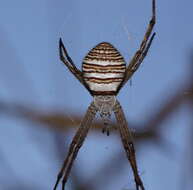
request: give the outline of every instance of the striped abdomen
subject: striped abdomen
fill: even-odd
[[[102,42],[92,49],[83,60],[82,71],[83,69],[83,76],[86,83],[91,91],[93,95],[115,95],[118,89],[118,88],[123,80],[126,67],[124,59],[118,51],[118,50],[114,48],[111,44],[106,42]]]

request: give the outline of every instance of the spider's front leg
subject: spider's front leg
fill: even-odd
[[[115,105],[113,111],[114,109],[115,116],[117,120],[120,133],[123,145],[128,159],[131,165],[133,172],[135,180],[136,185],[136,189],[139,190],[139,186],[141,190],[145,190],[143,183],[138,173],[137,165],[136,161],[135,152],[134,146],[131,133],[129,130],[127,122],[123,111],[119,102],[117,101]]]
[[[73,162],[75,159],[77,155],[79,150],[83,143],[87,135],[89,129],[94,118],[96,114],[97,110],[94,104],[95,103],[91,103],[81,123],[81,125],[74,137],[70,146],[68,154],[64,162],[63,166],[60,171],[58,175],[57,180],[54,187],[54,190],[56,190],[57,187],[61,179],[62,179],[62,188],[63,190],[65,189],[65,185],[67,181],[68,177],[72,167]],[[63,176],[63,180],[62,178]]]

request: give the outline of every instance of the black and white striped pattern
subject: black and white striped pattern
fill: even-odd
[[[84,79],[91,91],[93,95],[115,95],[119,86],[123,80],[126,67],[126,65],[124,59],[118,51],[118,50],[114,48],[111,44],[106,42],[102,42],[92,49],[83,60],[82,71],[83,69],[83,75]]]

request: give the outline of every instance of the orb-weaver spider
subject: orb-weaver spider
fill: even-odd
[[[138,173],[135,155],[135,151],[131,133],[129,129],[121,106],[116,97],[119,91],[132,76],[138,68],[147,54],[150,47],[155,36],[155,33],[151,34],[156,21],[156,9],[155,0],[152,0],[152,16],[143,39],[139,48],[127,66],[121,54],[109,43],[103,42],[94,47],[86,56],[83,61],[82,71],[78,70],[64,47],[61,38],[59,42],[59,51],[61,60],[81,83],[82,83],[94,98],[93,102],[90,105],[81,123],[80,127],[74,137],[70,146],[68,154],[58,175],[54,190],[56,190],[60,180],[62,179],[62,189],[64,190],[72,165],[86,137],[92,122],[97,112],[99,112],[105,126],[102,132],[106,132],[109,136],[109,121],[111,113],[114,112],[117,122],[123,145],[128,159],[131,165],[135,179],[136,189],[144,190],[145,189],[142,181]]]

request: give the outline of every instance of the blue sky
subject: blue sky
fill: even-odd
[[[91,48],[101,41],[111,42],[121,53],[128,62],[139,46],[151,15],[151,0],[142,1],[126,0],[84,0],[78,1],[54,0],[30,0],[6,1],[0,0],[0,57],[1,61],[0,72],[1,102],[28,104],[44,111],[51,110],[58,110],[71,113],[84,113],[92,98],[89,94],[72,75],[60,62],[58,56],[58,40],[61,36],[64,43],[76,65],[80,68],[82,60]],[[141,124],[169,97],[174,94],[175,90],[186,84],[186,80],[190,74],[189,57],[188,57],[193,41],[192,28],[192,13],[193,1],[186,1],[170,0],[170,1],[157,1],[157,23],[155,27],[156,37],[144,62],[132,79],[132,87],[128,83],[121,91],[118,97],[130,122]],[[12,176],[18,176],[30,184],[36,184],[32,189],[50,189],[55,180],[56,175],[61,163],[54,154],[56,147],[52,141],[53,131],[35,126],[31,123],[22,119],[9,117],[4,115],[0,119],[0,148],[12,171]],[[183,107],[170,119],[164,123],[166,131],[162,131],[162,136],[170,145],[176,154],[174,160],[171,155],[150,143],[143,145],[138,153],[139,159],[139,165],[143,173],[142,177],[148,190],[177,189],[181,171],[180,164],[182,160],[182,156],[190,128],[190,113]],[[117,139],[100,135],[96,135],[91,132],[77,162],[83,163],[88,162],[90,167],[85,172],[85,180],[96,168],[96,163],[103,162],[121,143],[117,144]],[[118,179],[107,187],[103,185],[98,188],[101,190],[130,188],[128,184],[128,171],[126,168]],[[10,188],[1,182],[6,180],[10,175],[8,170],[0,175],[0,187]],[[74,132],[68,136],[70,140]],[[85,155],[89,155],[88,160],[86,160]],[[47,180],[47,185],[41,182]],[[104,156],[96,158],[98,154]],[[36,140],[42,143],[35,144]],[[104,148],[108,146],[108,151]]]

